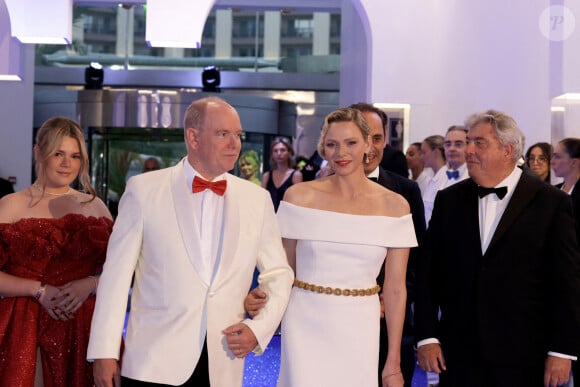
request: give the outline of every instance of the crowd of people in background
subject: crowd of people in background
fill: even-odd
[[[37,133],[34,149],[35,177],[33,184],[14,194],[11,182],[1,179],[0,222],[0,385],[30,387],[45,386],[104,387],[158,385],[241,387],[245,355],[262,353],[282,324],[280,387],[341,386],[410,386],[416,364],[439,379],[439,387],[561,386],[573,375],[580,381],[580,138],[564,138],[556,143],[538,142],[526,148],[524,134],[510,115],[493,109],[478,113],[409,145],[405,153],[389,144],[388,116],[369,103],[356,103],[326,116],[316,151],[311,157],[296,155],[290,137],[274,137],[269,150],[270,164],[260,179],[262,163],[255,149],[241,153],[242,126],[236,109],[220,98],[208,97],[190,104],[184,120],[186,155],[177,165],[162,169],[158,158],[148,157],[143,163],[143,174],[129,178],[115,221],[90,184],[88,156],[81,128],[71,119],[56,117],[46,121]],[[122,335],[130,287],[133,291],[126,339]],[[237,163],[240,178],[229,173]]]

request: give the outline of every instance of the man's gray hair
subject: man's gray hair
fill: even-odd
[[[514,161],[518,161],[522,157],[524,146],[525,137],[514,119],[506,113],[491,109],[486,111],[470,115],[465,122],[465,126],[468,130],[478,124],[483,123],[489,123],[494,128],[495,134],[502,146],[513,145],[513,157]]]

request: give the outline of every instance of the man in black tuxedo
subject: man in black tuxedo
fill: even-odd
[[[14,193],[14,191],[12,183],[6,179],[0,178],[0,198],[11,193]]]
[[[385,146],[383,150],[383,156],[380,162],[381,167],[385,170],[393,172],[403,177],[407,178],[409,174],[405,154],[401,151],[394,148],[390,145],[385,142]],[[381,113],[386,114],[382,110]],[[386,131],[387,126],[385,126]]]
[[[364,103],[358,103],[348,106],[362,112],[370,127],[371,149],[368,155],[368,161],[364,166],[366,175],[386,188],[399,194],[408,201],[412,215],[417,240],[420,244],[426,229],[423,203],[420,190],[416,182],[390,171],[383,169],[379,164],[383,159],[383,152],[387,141],[385,124],[386,114],[372,105]],[[415,366],[414,343],[414,333],[412,307],[415,296],[415,268],[419,253],[419,247],[411,248],[407,270],[407,297],[405,323],[403,329],[403,334],[401,350],[401,368],[405,382],[405,386],[410,386]],[[386,326],[383,320],[380,327],[380,346],[378,376],[379,374],[379,385],[382,385],[381,374],[386,361],[388,345],[388,340]],[[382,267],[376,283],[382,284],[384,279],[384,267]]]
[[[419,263],[415,312],[419,364],[425,370],[440,373],[440,387],[556,386],[566,383],[570,375],[571,359],[575,360],[580,348],[580,255],[574,233],[574,223],[570,198],[565,194],[516,167],[516,162],[522,155],[523,135],[514,120],[503,112],[489,110],[472,116],[467,119],[468,137],[466,155],[470,178],[439,192],[422,250],[424,254]]]

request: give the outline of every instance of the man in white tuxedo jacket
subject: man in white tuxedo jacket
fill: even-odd
[[[122,376],[123,386],[173,385],[230,387],[242,385],[244,358],[251,351],[260,354],[268,344],[284,313],[293,280],[293,273],[286,260],[272,203],[268,193],[254,184],[226,173],[233,168],[241,148],[241,122],[234,108],[221,99],[210,97],[195,101],[187,109],[184,122],[187,157],[173,167],[136,176],[130,179],[120,203],[119,212],[109,243],[106,262],[100,280],[87,357],[93,364],[96,387],[118,386]],[[260,286],[268,291],[269,303],[256,319],[245,319],[243,302],[251,283],[255,266],[260,270]],[[121,341],[127,298],[134,272],[134,283],[124,351],[120,355]],[[119,371],[118,361],[122,356],[122,367]]]

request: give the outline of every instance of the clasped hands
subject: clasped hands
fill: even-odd
[[[46,284],[44,292],[38,300],[41,305],[45,308],[50,316],[56,320],[66,321],[72,319],[75,313],[82,304],[94,290],[95,281],[90,277],[72,281],[62,286],[58,287]]]

